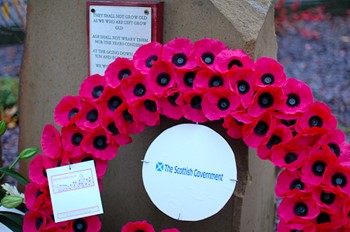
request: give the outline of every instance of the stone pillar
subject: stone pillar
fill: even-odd
[[[267,162],[258,159],[255,152],[247,147],[241,140],[234,140],[227,137],[219,122],[209,123],[208,125],[224,136],[235,152],[238,169],[238,183],[233,196],[220,212],[208,219],[198,222],[184,222],[173,220],[162,213],[152,204],[143,187],[141,173],[141,160],[151,142],[161,131],[180,122],[163,119],[159,127],[147,128],[144,132],[133,137],[133,143],[121,148],[116,158],[110,162],[109,168],[103,182],[102,198],[105,212],[101,218],[103,222],[103,231],[118,231],[125,222],[145,219],[155,225],[157,232],[164,228],[176,227],[183,231],[240,231],[244,232],[257,231],[273,231],[274,203],[274,167]],[[20,121],[21,125],[20,140],[20,148],[40,146],[41,131],[46,123],[53,123],[53,109],[64,95],[77,95],[80,84],[87,75],[88,69],[88,60],[85,0],[37,0],[28,2],[28,14],[27,33],[20,87]],[[209,37],[221,40],[231,48],[242,48],[255,59],[262,56],[276,57],[276,40],[274,30],[274,8],[271,0],[164,0],[164,43],[176,37],[186,37],[194,41],[205,37]],[[21,171],[25,176],[28,170],[28,163],[22,163]]]

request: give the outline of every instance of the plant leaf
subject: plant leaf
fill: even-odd
[[[19,155],[20,159],[27,159],[32,157],[35,156],[38,151],[38,148],[28,148],[24,149],[22,152],[21,151]]]
[[[0,122],[0,136],[1,136],[6,132],[7,126],[5,121],[3,120],[1,121]]]
[[[19,182],[24,185],[28,184],[29,182],[26,178],[21,175],[21,174],[14,170],[6,168],[0,168],[0,172],[4,172],[3,173],[14,178]]]
[[[24,215],[8,212],[0,212],[0,223],[2,223],[10,229],[15,232],[22,232],[23,216]]]
[[[24,199],[23,197],[11,195],[8,195],[6,196],[1,199],[1,203],[4,207],[9,208],[14,208],[18,207],[22,202],[23,204]]]

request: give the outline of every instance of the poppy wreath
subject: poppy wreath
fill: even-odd
[[[221,120],[229,136],[235,139],[242,139],[249,147],[257,149],[257,153],[260,158],[271,162],[282,170],[278,176],[275,191],[281,202],[278,208],[279,222],[277,231],[350,231],[350,172],[349,145],[345,140],[345,134],[336,128],[338,122],[326,104],[314,101],[310,87],[301,81],[293,78],[287,78],[282,65],[272,58],[263,57],[253,61],[244,51],[228,49],[221,41],[207,38],[194,42],[185,38],[177,38],[163,45],[156,42],[148,43],[137,50],[132,59],[118,58],[108,66],[104,75],[92,75],[86,78],[81,85],[78,96],[64,96],[54,110],[54,122],[62,128],[60,132],[52,125],[45,125],[41,140],[43,154],[35,157],[30,164],[29,170],[30,183],[26,186],[25,195],[26,205],[29,211],[24,218],[24,231],[99,231],[102,225],[97,216],[88,217],[60,223],[53,222],[47,179],[45,169],[59,166],[77,163],[89,160],[94,160],[99,181],[103,178],[108,166],[107,162],[116,156],[119,147],[133,141],[129,135],[142,132],[146,126],[155,126],[160,123],[161,115],[178,121],[181,117],[193,122],[204,123],[208,121]],[[123,232],[136,231],[132,223],[124,227]]]

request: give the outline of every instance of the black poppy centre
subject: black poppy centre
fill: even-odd
[[[345,175],[340,173],[337,173],[333,175],[332,178],[332,184],[335,186],[340,186],[341,188],[345,187],[347,183],[347,179]]]
[[[187,61],[187,59],[186,55],[182,53],[177,53],[179,54],[175,54],[172,58],[172,63],[176,66],[180,67],[185,65]]]
[[[217,105],[219,109],[223,111],[228,109],[230,107],[230,103],[228,99],[226,98],[220,98]]]
[[[156,81],[158,85],[163,87],[168,85],[171,79],[170,75],[167,73],[160,73],[157,77]]]
[[[113,96],[108,100],[107,104],[108,108],[112,111],[116,110],[123,102],[121,98],[117,96]]]
[[[106,136],[102,135],[98,135],[100,136],[96,136],[93,141],[93,145],[96,149],[101,150],[105,149],[106,148],[108,144],[107,145],[107,140]]]
[[[316,219],[316,223],[319,224],[326,223],[331,221],[329,214],[328,214],[324,212],[323,212],[319,214]]]
[[[242,67],[243,67],[243,65],[241,61],[234,59],[235,60],[231,60],[228,65],[228,70],[230,70],[233,66]]]
[[[273,146],[278,144],[282,142],[282,141],[281,137],[280,137],[276,135],[272,135],[269,140],[267,144],[268,149],[271,149]]]
[[[195,72],[189,72],[185,73],[184,77],[184,81],[185,85],[189,87],[193,87],[193,84],[196,74]]]
[[[323,123],[323,122],[322,118],[316,115],[314,116],[313,116],[309,119],[308,124],[311,127],[322,127]]]
[[[113,134],[114,135],[118,135],[119,133],[119,131],[114,122],[112,122],[108,124],[107,129],[107,130]]]
[[[209,83],[209,87],[216,87],[223,86],[223,79],[219,76],[214,76],[210,78]]]
[[[273,84],[275,79],[273,75],[269,73],[265,73],[267,74],[262,75],[261,79],[262,83],[266,85],[270,85]]]
[[[157,110],[157,106],[155,101],[151,100],[145,100],[144,103],[145,108],[149,111],[152,112],[156,112]]]
[[[292,152],[289,152],[285,155],[284,160],[286,164],[290,164],[297,160],[298,159],[298,155],[296,153]]]
[[[73,224],[73,230],[76,232],[86,232],[88,228],[87,222],[85,220],[81,219],[76,219]]]
[[[303,190],[305,188],[305,184],[299,179],[296,179],[292,181],[290,185],[290,190],[296,189]]]
[[[71,138],[71,141],[73,145],[78,146],[79,146],[83,138],[83,135],[80,133],[74,133]]]
[[[195,96],[191,99],[191,103],[190,103],[192,108],[198,110],[200,110],[202,108],[201,104],[202,100],[201,96]]]
[[[272,106],[274,102],[274,100],[273,96],[269,93],[265,92],[265,93],[260,94],[258,98],[258,103],[260,107],[264,108],[268,108]]]
[[[130,76],[132,73],[130,69],[123,69],[119,71],[118,75],[118,79],[121,80],[126,78]]]
[[[74,108],[70,110],[68,114],[68,120],[69,120],[76,115],[78,115],[76,114],[80,111],[79,110],[78,108]]]
[[[286,97],[288,97],[286,102],[289,107],[298,107],[296,106],[300,105],[300,97],[298,95],[294,94],[288,94],[288,96]]]
[[[208,52],[208,53],[201,54],[203,55],[201,56],[202,60],[205,64],[210,65],[214,62],[215,57],[213,53]]]
[[[129,110],[125,110],[123,113],[123,117],[125,120],[125,121],[129,122],[133,122],[134,120],[133,121],[133,116],[127,111]]]
[[[259,121],[255,127],[254,128],[254,133],[257,135],[266,135],[267,131],[268,131],[269,127],[267,123],[263,121]]]
[[[136,84],[134,88],[134,91],[133,92],[135,96],[140,97],[146,94],[146,89],[145,85],[144,85],[140,83],[138,84]]]
[[[237,86],[239,94],[246,94],[248,91],[249,93],[250,87],[249,83],[244,80],[239,81],[237,82]]]
[[[93,98],[99,98],[101,95],[104,89],[104,87],[102,86],[95,86],[92,91],[92,94]]]
[[[335,200],[335,196],[336,197],[334,193],[327,193],[323,191],[322,192],[320,198],[322,202],[328,205],[332,204]]]
[[[40,217],[36,219],[35,222],[35,226],[38,231],[39,231],[39,230],[43,223],[43,218]]]
[[[155,55],[151,55],[153,56],[148,57],[145,62],[146,66],[146,67],[150,68],[154,65],[152,64],[158,60],[158,57]]]
[[[306,204],[302,202],[298,202],[300,203],[296,203],[294,207],[294,211],[295,215],[300,216],[306,216],[308,213],[308,208]]]
[[[98,111],[95,109],[93,109],[89,111],[86,116],[86,120],[87,120],[91,123],[95,122],[96,120],[97,122],[98,116]]]
[[[177,105],[176,101],[179,96],[179,93],[178,92],[174,93],[174,94],[167,97],[167,98],[169,102],[172,106],[178,106],[178,103]]]
[[[325,171],[326,165],[324,162],[320,161],[316,161],[312,166],[312,171],[314,175],[318,176],[322,176]]]
[[[340,156],[340,149],[338,145],[334,143],[329,143],[328,146],[330,149],[337,157]]]

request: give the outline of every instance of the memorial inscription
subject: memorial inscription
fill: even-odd
[[[115,2],[111,2],[107,3],[103,2],[88,2],[88,21],[89,65],[89,75],[98,74],[103,75],[106,67],[118,57],[123,57],[131,59],[135,51],[141,46],[152,41],[160,41],[159,34],[160,27],[159,26],[160,19],[156,17],[159,15],[159,4],[144,4],[130,3],[130,5],[126,5],[125,2],[121,5]]]

